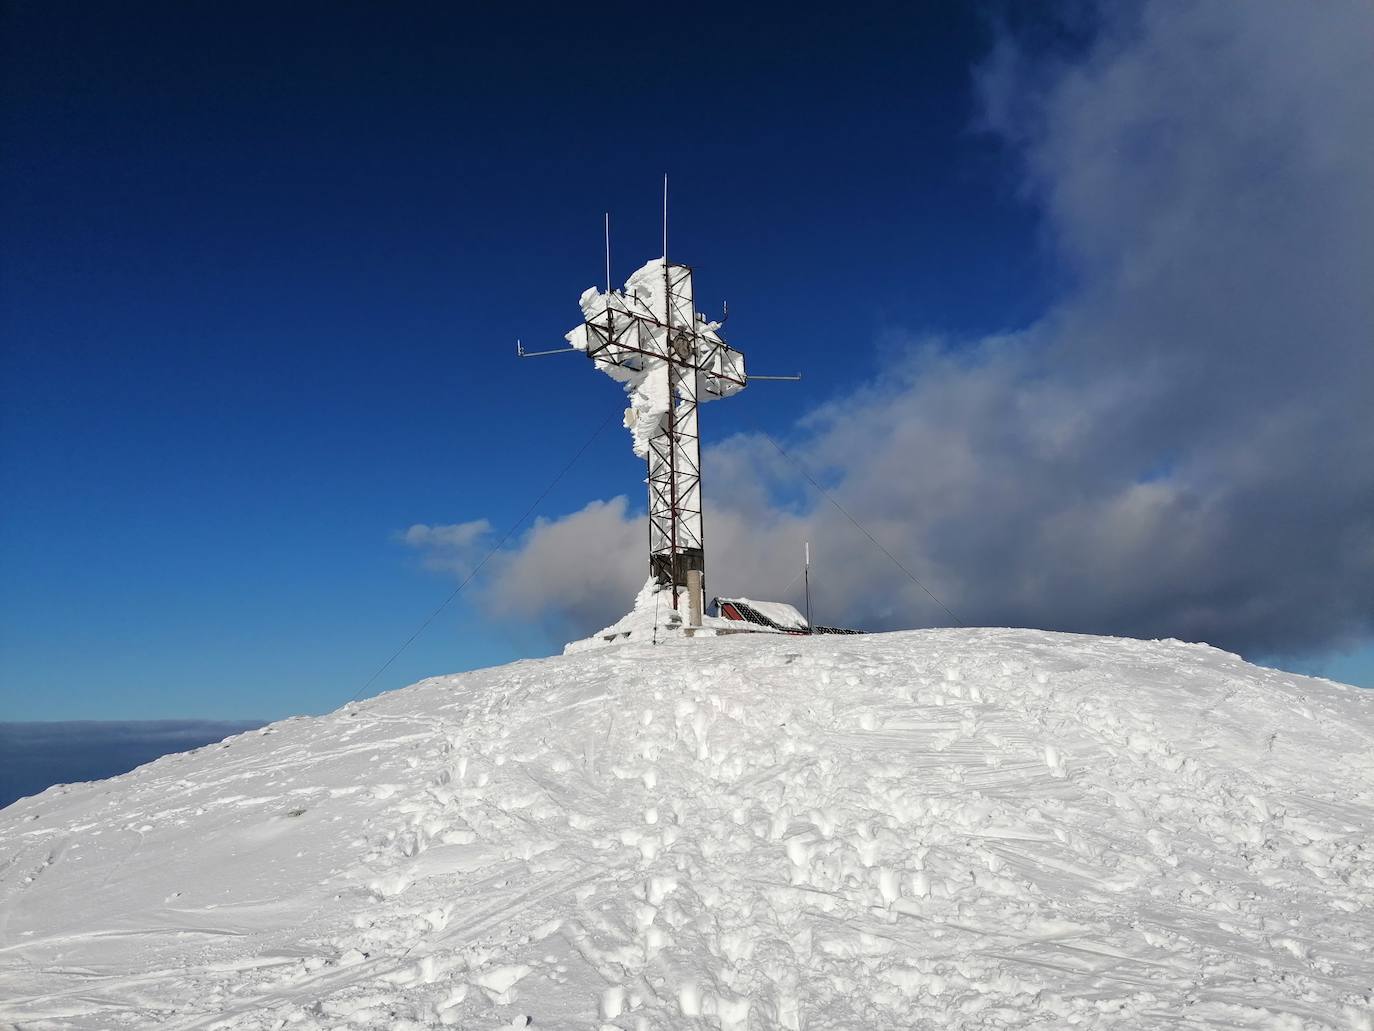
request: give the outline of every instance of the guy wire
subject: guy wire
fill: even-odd
[[[349,701],[356,701],[448,606],[476,576],[485,565],[529,518],[541,503],[586,451],[616,413],[612,412],[602,421],[568,462],[553,478],[519,518],[509,527],[505,533],[459,584],[410,636],[367,680]]]

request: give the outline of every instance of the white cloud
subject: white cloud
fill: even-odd
[[[511,616],[544,622],[552,634],[587,633],[619,617],[647,575],[647,519],[631,512],[626,497],[593,502],[581,510],[555,520],[540,518],[513,545],[490,555],[495,542],[487,519],[449,525],[414,524],[401,539],[421,553],[426,567],[466,577],[490,554],[472,591],[481,594],[488,609],[497,616]]]
[[[831,484],[836,497],[966,622],[1189,638],[1268,653],[1347,645],[1374,633],[1374,189],[1374,63],[1368,60],[1374,5],[1160,3],[1105,16],[1095,42],[1073,62],[1049,62],[1005,39],[979,75],[989,126],[1012,143],[1074,286],[1039,323],[1009,338],[918,342],[883,380],[826,405],[785,436],[784,444]],[[823,499],[796,511],[775,501],[790,472],[766,441],[745,435],[714,446],[706,454],[708,576],[716,592],[778,595],[795,575],[802,540],[815,542],[817,617],[878,628],[946,622],[938,608]],[[485,590],[508,613],[556,611],[575,632],[594,629],[621,614],[645,572],[643,523],[618,499],[536,527],[507,558]]]
[[[462,577],[469,575],[490,548],[491,525],[485,518],[468,522],[445,525],[414,524],[401,535],[404,543],[422,552],[425,566],[431,569],[453,572]]]
[[[587,628],[594,630],[622,614],[647,575],[647,519],[631,514],[624,496],[608,501],[595,501],[577,512],[557,520],[539,519],[513,552],[503,555],[485,590],[498,612],[529,617],[548,611],[581,614],[603,621]]]

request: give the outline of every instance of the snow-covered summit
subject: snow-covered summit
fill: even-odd
[[[588,638],[568,643],[564,650],[564,654],[573,654],[629,641],[656,643],[672,637],[695,636],[712,636],[722,633],[739,633],[744,629],[738,621],[703,614],[701,627],[689,627],[686,615],[686,601],[680,598],[681,610],[672,608],[671,588],[650,577],[639,591],[630,611],[619,620]],[[746,630],[763,632],[763,628],[749,626]]]
[[[1342,1028],[1374,1028],[1374,693],[1255,667],[1208,647],[1007,630],[951,630],[851,637],[734,636],[646,642],[430,680],[317,718],[292,719],[98,783],[55,788],[0,811],[0,1025],[39,1028],[579,1028]]]

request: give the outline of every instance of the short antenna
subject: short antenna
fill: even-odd
[[[805,544],[804,573],[806,617],[808,632],[814,633],[811,618],[811,606],[809,584],[809,569],[810,563],[809,540]]]
[[[611,259],[609,225],[609,211],[605,215],[605,259],[606,291],[608,295],[611,291]]]
[[[662,224],[663,246],[663,252],[665,265],[667,264],[668,252],[668,176],[665,172],[663,186]]]

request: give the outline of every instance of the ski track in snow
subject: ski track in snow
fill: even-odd
[[[1374,1031],[1374,694],[1253,666],[1209,647],[1007,630],[943,630],[849,638],[752,636],[641,643],[430,680],[317,718],[296,718],[151,764],[109,781],[55,788],[0,811],[0,1025],[23,1029],[646,1028],[1340,1028]]]

